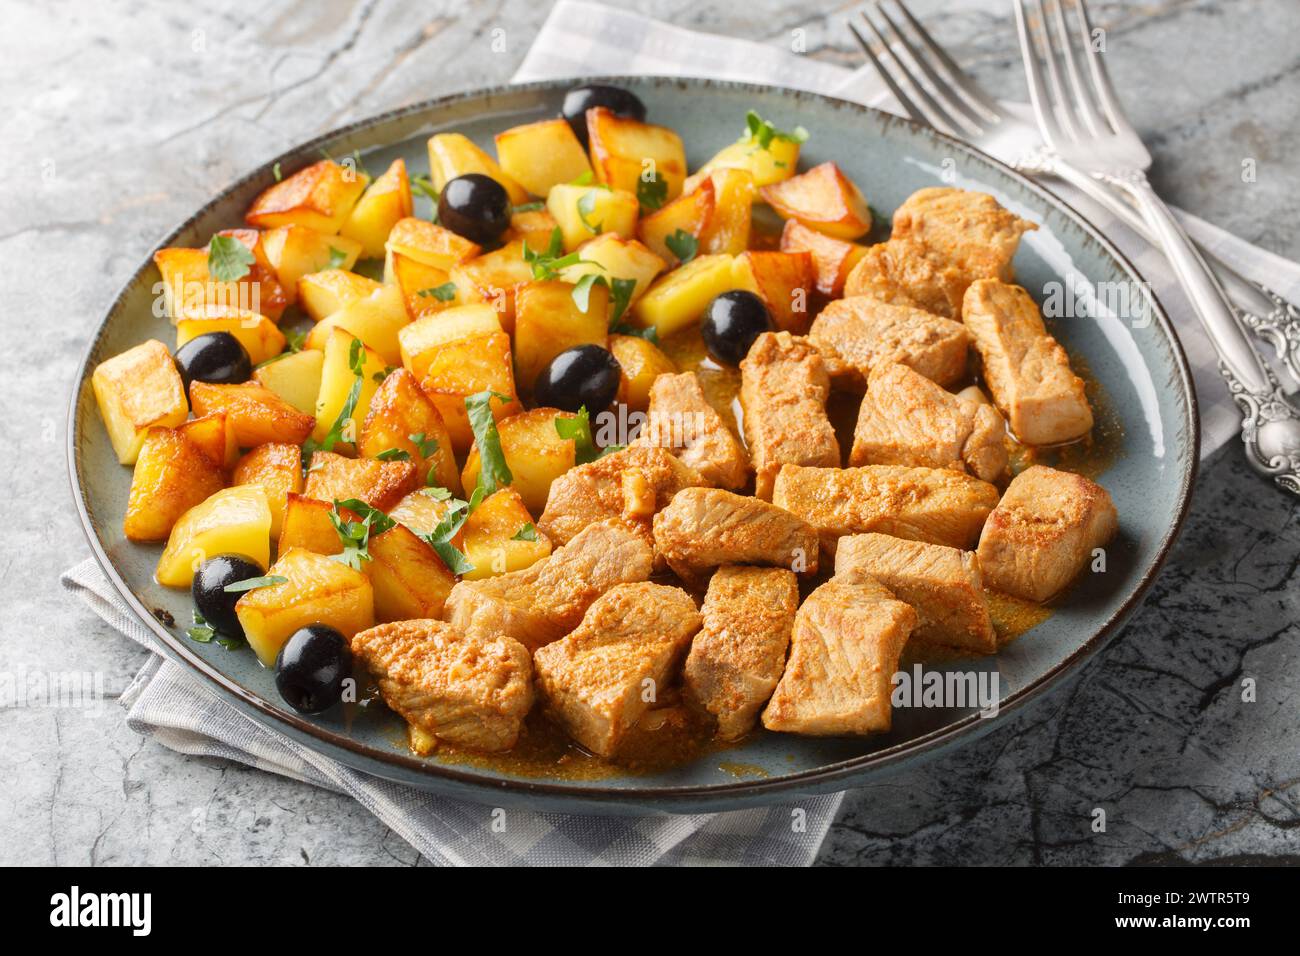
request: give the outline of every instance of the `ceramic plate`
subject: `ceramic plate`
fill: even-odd
[[[168,321],[154,316],[156,269],[147,259],[114,301],[88,346],[70,408],[69,451],[73,490],[92,548],[111,581],[156,637],[163,652],[187,665],[236,708],[306,746],[358,769],[432,791],[500,804],[525,803],[538,808],[615,812],[715,810],[788,799],[797,794],[848,788],[879,772],[976,736],[1065,677],[1103,646],[1137,605],[1167,555],[1185,514],[1197,458],[1196,410],[1187,364],[1167,319],[1153,301],[1146,321],[1134,321],[1104,307],[1114,299],[1098,292],[1128,287],[1140,278],[1109,242],[1052,194],[968,146],[896,117],[843,101],[774,87],[674,78],[615,78],[646,101],[650,118],[681,133],[692,169],[739,135],[749,108],[786,129],[800,124],[812,132],[800,165],[835,160],[886,216],[917,188],[945,184],[986,191],[1040,229],[1025,236],[1014,264],[1019,281],[1041,300],[1045,290],[1064,291],[1065,316],[1050,323],[1055,334],[1096,383],[1107,450],[1098,476],[1117,504],[1123,533],[1108,550],[1105,574],[1089,574],[1052,615],[992,657],[938,666],[998,674],[999,717],[983,718],[973,709],[897,709],[891,734],[862,739],[817,739],[762,733],[735,748],[709,753],[668,771],[596,775],[585,778],[409,755],[400,720],[381,706],[354,708],[339,717],[303,718],[287,708],[251,652],[195,643],[186,636],[192,608],[188,593],[162,588],[151,577],[160,548],[129,544],[120,530],[132,471],[118,464],[96,409],[89,378],[95,364],[148,338],[175,341]],[[460,131],[490,149],[494,132],[558,113],[567,80],[453,95],[375,117],[319,138],[277,158],[286,174],[319,159],[323,150],[338,158],[358,149],[372,171],[402,155],[413,173],[427,170],[426,139],[436,131]],[[160,246],[202,246],[217,229],[240,225],[249,201],[274,181],[271,162],[232,185],[164,239]]]

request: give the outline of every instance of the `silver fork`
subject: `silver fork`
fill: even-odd
[[[908,29],[901,28],[881,0],[874,0],[873,7],[881,22],[879,27],[863,12],[861,17],[881,48],[879,56],[852,21],[848,28],[909,118],[966,141],[1032,177],[1051,176],[1067,181],[1116,215],[1155,246],[1159,240],[1133,206],[1091,175],[1066,163],[1046,146],[1039,131],[1003,108],[971,79],[930,35],[901,0],[893,3]],[[1202,250],[1251,331],[1272,347],[1291,378],[1300,385],[1300,309],[1271,290],[1237,273],[1231,266]]]
[[[1290,492],[1300,495],[1300,412],[1288,402],[1271,371],[1251,345],[1244,323],[1236,316],[1224,290],[1174,216],[1151,187],[1144,172],[1151,164],[1151,156],[1124,114],[1096,47],[1084,0],[1070,0],[1077,16],[1067,18],[1063,0],[1048,0],[1053,10],[1050,20],[1042,0],[1015,0],[1016,20],[1034,112],[1047,145],[1062,161],[1129,195],[1156,236],[1220,356],[1220,371],[1243,415],[1242,437],[1252,466]],[[1037,13],[1038,29],[1032,28],[1026,7],[1031,3]]]

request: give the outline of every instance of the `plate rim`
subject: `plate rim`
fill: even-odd
[[[995,724],[974,714],[885,749],[777,777],[739,780],[733,783],[656,787],[580,785],[507,776],[486,776],[396,751],[384,751],[273,707],[260,696],[218,672],[157,620],[118,572],[94,528],[84,494],[78,426],[79,404],[93,370],[90,362],[122,302],[152,260],[152,253],[123,283],[105,309],[78,362],[66,419],[66,462],[77,515],[93,556],[119,596],[173,659],[179,660],[239,703],[245,713],[276,733],[286,733],[282,726],[381,766],[353,768],[412,786],[408,779],[383,773],[386,766],[468,789],[467,796],[512,794],[621,805],[702,805],[706,803],[768,803],[793,790],[822,791],[909,760],[930,756]],[[329,142],[396,119],[446,108],[464,102],[533,91],[551,91],[582,83],[666,84],[822,101],[891,123],[903,124],[989,165],[1070,218],[1144,289],[1170,348],[1188,426],[1187,461],[1181,462],[1176,517],[1157,544],[1154,559],[1126,600],[1058,664],[999,704],[999,716],[1021,709],[1052,690],[1115,637],[1124,621],[1139,607],[1162,570],[1185,523],[1199,466],[1201,433],[1199,408],[1188,361],[1171,319],[1132,261],[1080,212],[1053,191],[966,142],[903,117],[850,100],[786,86],[694,76],[589,74],[514,84],[508,83],[462,90],[367,116],[300,142],[237,177],[163,236],[153,250],[164,248],[231,193],[275,168]]]

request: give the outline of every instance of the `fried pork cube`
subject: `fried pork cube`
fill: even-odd
[[[1085,436],[1094,425],[1083,381],[1071,370],[1067,353],[1046,330],[1037,305],[1024,289],[994,279],[974,283],[966,293],[963,320],[970,331],[983,365],[983,376],[994,400],[1020,441],[1033,445],[1057,444]]]
[[[701,611],[704,626],[694,638],[684,668],[684,682],[687,695],[716,718],[718,738],[735,741],[753,729],[760,711],[772,694],[783,673],[795,615],[800,601],[795,573],[784,569],[732,565],[719,568],[711,579]]]
[[[820,533],[822,547],[833,556],[839,537],[873,531],[907,539],[967,549],[975,544],[986,519],[999,500],[997,488],[985,481],[947,469],[879,465],[842,469],[785,466],[777,476],[772,503],[807,521]]]
[[[762,714],[762,724],[769,730],[819,736],[887,732],[891,724],[891,684],[903,649],[918,620],[916,611],[871,576],[854,569],[833,577],[810,594],[794,619],[789,659],[779,683]]]
[[[737,490],[745,485],[750,467],[748,457],[739,440],[706,398],[697,375],[691,372],[676,374],[660,374],[652,384],[646,421],[634,444],[668,449],[682,462],[697,472],[710,485]]]
[[[415,727],[450,744],[485,751],[503,751],[513,747],[533,701],[532,670],[528,649],[507,636],[469,637],[445,621],[418,619],[383,624],[357,633],[351,640],[352,652],[375,678],[385,703]]]
[[[916,306],[946,317],[961,318],[964,292],[974,280],[993,278],[1011,281],[1011,264],[1023,233],[1038,227],[1008,212],[987,194],[945,187],[918,190],[895,211],[890,241],[871,247],[846,280],[845,295],[869,295],[895,304]]]
[[[969,473],[991,482],[1005,471],[1008,459],[1004,422],[995,407],[956,396],[903,365],[890,363],[878,365],[871,372],[868,391],[860,407],[850,458],[850,465],[902,465],[946,468]]]
[[[902,364],[939,385],[946,386],[963,378],[966,372],[970,334],[961,323],[908,305],[890,304],[865,296],[836,300],[825,307],[813,322],[808,338],[823,352],[828,372],[837,388],[865,390],[871,369],[882,363]]]
[[[855,570],[870,574],[918,612],[918,622],[913,637],[929,642],[984,653],[996,651],[996,637],[983,591],[983,581],[979,561],[974,553],[944,546],[912,541],[877,533],[846,536],[838,542],[834,570],[839,574]]]
[[[697,581],[709,570],[724,564],[756,564],[790,568],[815,574],[818,566],[818,535],[808,523],[779,507],[754,497],[738,495],[722,489],[688,488],[678,493],[667,507],[654,517],[653,530],[656,550],[677,574],[689,583]]]
[[[767,333],[758,336],[740,366],[742,374],[741,398],[745,438],[756,474],[756,496],[770,501],[773,481],[781,465],[838,466],[841,462],[839,445],[825,409],[829,391],[829,381],[821,353],[806,338],[793,336],[788,332]]]
[[[611,518],[619,518],[645,531],[648,537],[650,517],[682,488],[705,484],[703,477],[662,448],[635,445],[566,471],[551,483],[545,508],[536,525],[556,543],[565,543],[591,524]]]
[[[594,600],[616,585],[647,580],[653,569],[653,550],[645,537],[614,519],[587,527],[564,546],[525,569],[478,580],[458,582],[447,597],[444,617],[469,636],[484,637],[500,634],[514,638],[533,651],[575,629]]]
[[[660,696],[702,622],[693,600],[682,589],[647,582],[618,585],[594,601],[576,630],[534,652],[538,688],[547,708],[577,742],[594,753],[607,757],[614,754],[626,733]]]
[[[1012,480],[1000,503],[989,516],[979,540],[978,557],[987,584],[1012,595],[1034,601],[1045,601],[1060,592],[1078,575],[1092,555],[1093,550],[1106,544],[1118,530],[1117,512],[1108,491],[1083,476],[1035,464]]]

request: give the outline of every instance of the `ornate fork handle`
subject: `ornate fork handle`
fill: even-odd
[[[1300,412],[1287,401],[1273,374],[1251,344],[1243,320],[1238,317],[1219,282],[1170,210],[1152,189],[1142,171],[1127,169],[1096,173],[1097,178],[1127,192],[1132,197],[1149,227],[1154,231],[1220,357],[1220,369],[1243,416],[1242,436],[1251,466],[1289,492],[1300,495]]]
[[[1279,361],[1283,363],[1289,376],[1296,382],[1300,382],[1300,309],[1262,284],[1254,283],[1260,294],[1274,305],[1268,313],[1257,313],[1243,308],[1240,312],[1241,320],[1257,337],[1272,346]]]

